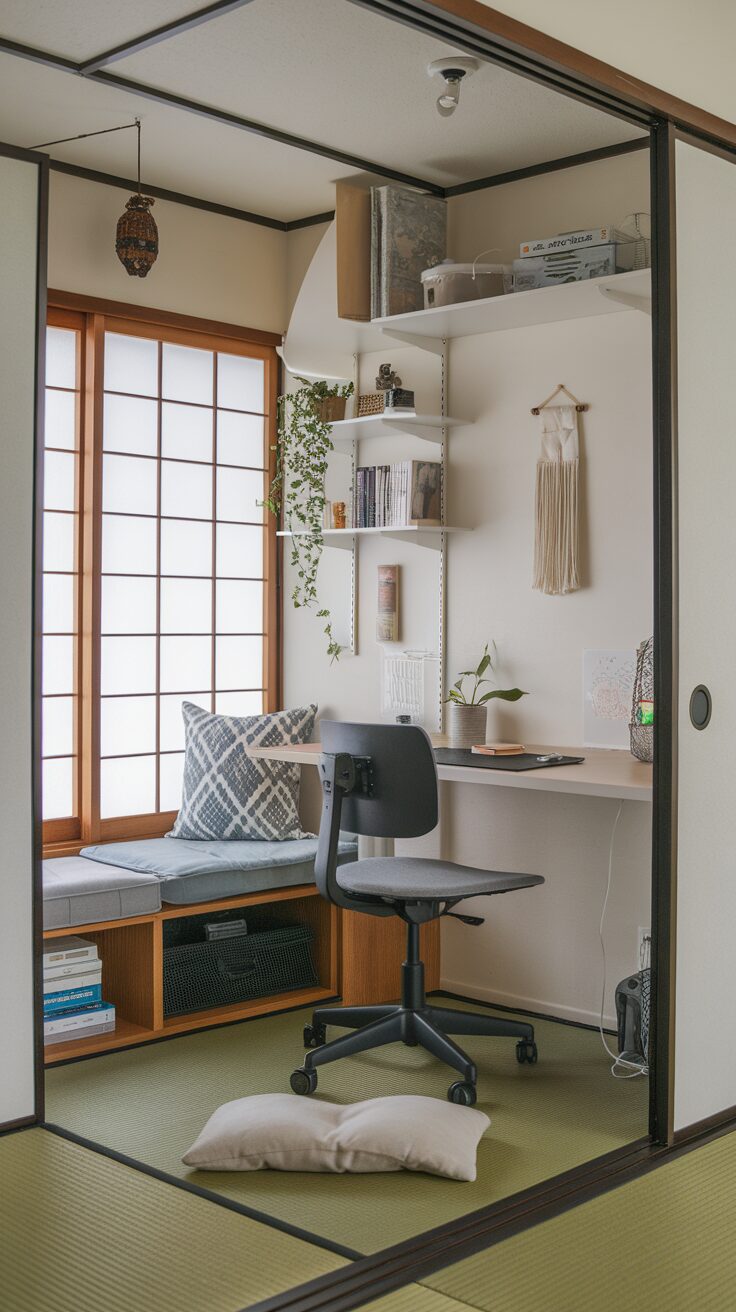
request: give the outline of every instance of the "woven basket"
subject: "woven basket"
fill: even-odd
[[[154,198],[136,194],[127,201],[125,211],[118,221],[115,246],[118,257],[131,276],[145,277],[157,258],[159,249],[157,226],[149,209],[154,203]]]
[[[637,651],[636,671],[632,703],[632,712],[630,724],[630,748],[632,755],[643,762],[652,762],[654,755],[654,730],[652,724],[640,724],[637,718],[640,702],[645,700],[654,701],[653,646],[653,637],[641,644]]]
[[[363,417],[376,414],[381,414],[384,409],[384,394],[382,391],[359,395],[358,399],[357,412],[358,417]]]

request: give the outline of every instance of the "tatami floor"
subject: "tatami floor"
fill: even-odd
[[[345,1267],[347,1260],[162,1182],[39,1128],[0,1137],[0,1284],[3,1312],[185,1312],[240,1312],[294,1286]],[[666,1162],[650,1173],[407,1287],[361,1305],[369,1312],[615,1312],[632,1304],[654,1312],[730,1312],[736,1305],[736,1135],[729,1134]]]
[[[236,1202],[329,1241],[348,1253],[368,1254],[469,1213],[645,1136],[647,1121],[646,1080],[615,1081],[597,1033],[552,1022],[536,1022],[539,1062],[535,1067],[517,1065],[513,1040],[468,1039],[479,1066],[478,1105],[492,1120],[479,1149],[477,1181],[464,1183],[409,1173],[337,1176],[278,1172],[218,1173],[192,1172],[180,1159],[218,1104],[251,1094],[289,1090],[289,1072],[303,1060],[302,1029],[308,1013],[300,1010],[50,1069],[47,1074],[46,1120],[164,1172],[189,1180]],[[444,1098],[452,1073],[421,1050],[394,1045],[320,1069],[317,1098],[345,1103],[386,1094],[411,1093]]]

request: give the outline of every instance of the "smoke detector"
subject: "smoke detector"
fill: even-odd
[[[471,57],[453,55],[449,55],[433,60],[427,67],[428,76],[433,77],[437,76],[443,78],[444,86],[436,102],[438,112],[442,116],[450,116],[455,110],[459,102],[460,84],[465,77],[470,76],[479,69],[479,61]]]

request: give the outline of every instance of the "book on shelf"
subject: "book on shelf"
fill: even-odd
[[[98,950],[95,942],[75,936],[66,936],[47,941],[44,946],[43,959],[44,969],[64,963],[78,963],[84,960],[98,960]]]
[[[389,465],[359,467],[356,471],[353,514],[353,523],[356,528],[384,528],[441,526],[442,490],[442,465],[436,461],[408,460]]]
[[[81,1011],[71,1012],[55,1017],[44,1019],[44,1045],[51,1044],[114,1032],[116,1027],[116,1011],[114,1005],[106,1002],[101,1002]]]
[[[97,984],[50,993],[44,992],[43,1009],[45,1017],[67,1011],[76,1011],[99,1004],[102,1000],[102,984]]]
[[[447,208],[445,200],[392,184],[371,188],[371,317],[375,318],[421,310],[423,306],[422,272],[445,259],[447,238]]]
[[[61,977],[43,971],[43,991],[45,997],[64,991],[65,992],[101,985],[102,979],[102,961],[88,963],[81,963],[74,974],[67,974]],[[83,970],[79,967],[88,964],[94,969]]]
[[[47,965],[44,958],[43,974],[45,991],[53,991],[50,986],[52,981],[57,981],[56,988],[73,987],[77,985],[66,982],[83,978],[87,983],[94,982],[101,972],[102,963],[98,957],[89,957],[78,960],[66,960]]]

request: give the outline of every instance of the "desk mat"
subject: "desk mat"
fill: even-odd
[[[540,761],[536,753],[522,753],[510,756],[491,756],[473,752],[469,749],[449,748],[434,748],[435,757],[437,764],[509,771],[523,771],[582,763],[586,758],[579,756],[563,756],[559,759],[550,761]]]

